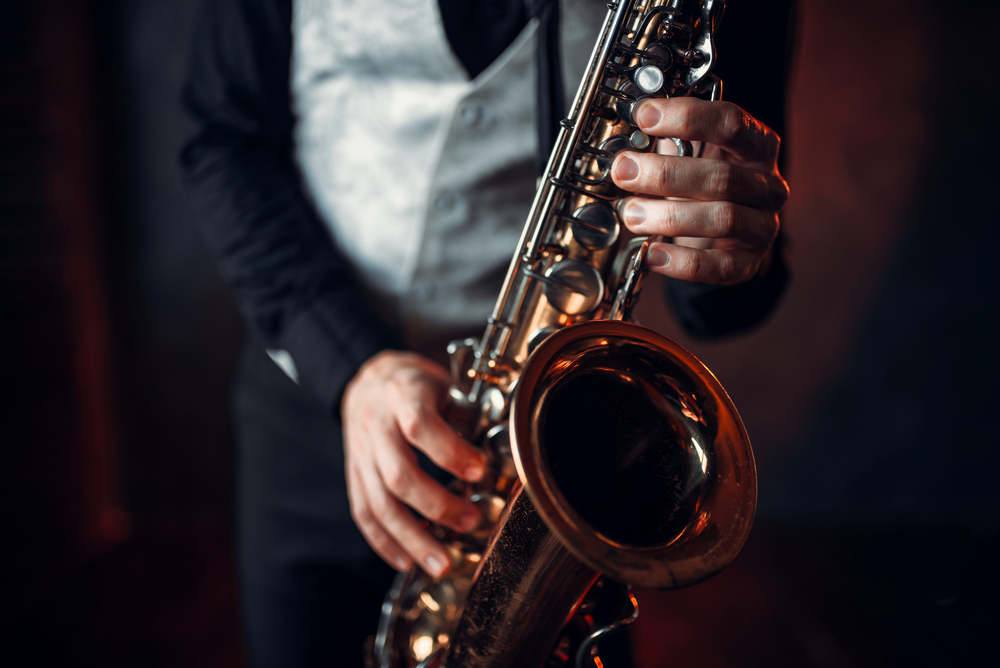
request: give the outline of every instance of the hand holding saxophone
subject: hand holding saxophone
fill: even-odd
[[[672,240],[652,244],[646,261],[651,271],[667,276],[700,283],[735,284],[752,278],[765,260],[779,228],[778,213],[788,199],[788,188],[777,167],[780,138],[773,131],[736,106],[726,102],[710,102],[690,97],[674,98],[650,98],[639,106],[634,115],[639,127],[650,136],[705,142],[705,149],[701,160],[651,153],[624,152],[616,157],[611,173],[617,186],[636,194],[622,201],[620,208],[625,225],[636,234],[669,236]]]
[[[415,560],[428,573],[439,577],[451,567],[448,552],[421,526],[411,512],[410,507],[430,520],[462,532],[472,531],[481,521],[480,512],[472,503],[449,492],[420,468],[413,448],[417,448],[443,469],[468,482],[478,481],[485,474],[485,466],[477,450],[463,440],[440,416],[439,408],[450,383],[450,376],[444,368],[417,354],[390,350],[379,353],[364,364],[346,388],[342,400],[346,477],[352,517],[370,546],[389,564],[402,571],[409,570]]]

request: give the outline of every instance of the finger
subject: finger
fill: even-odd
[[[478,527],[482,519],[481,513],[473,503],[450,492],[420,468],[410,447],[399,434],[385,436],[386,442],[374,450],[375,463],[384,486],[392,496],[418,512],[428,520],[447,526],[460,532],[469,532]]]
[[[449,386],[452,382],[451,373],[442,366],[429,359],[416,354],[411,354],[407,356],[409,361],[417,365],[429,375],[433,377],[437,380],[445,387]]]
[[[749,249],[762,253],[768,248],[776,236],[778,228],[777,214],[726,201],[714,202],[703,202],[688,200],[673,200],[630,197],[621,201],[620,208],[624,222],[630,231],[642,235],[661,235],[671,237],[691,237],[738,240]]]
[[[446,573],[450,565],[450,558],[445,548],[434,539],[420,524],[407,507],[390,495],[374,466],[358,469],[366,503],[365,507],[372,521],[378,524],[385,533],[429,574],[438,577]]]
[[[398,388],[398,402],[395,408],[396,423],[405,441],[423,452],[439,467],[468,482],[478,482],[485,473],[485,463],[479,452],[456,433],[445,421],[438,412],[438,389],[419,379],[409,379],[409,385]]]
[[[761,255],[742,248],[727,248],[697,249],[664,242],[651,243],[647,258],[647,266],[651,271],[666,276],[692,282],[729,285],[746,281],[756,273],[761,261]]]
[[[360,475],[356,469],[348,464],[347,469],[347,488],[352,518],[370,547],[389,565],[400,571],[409,571],[413,566],[413,562],[400,545],[387,534],[372,514],[366,497]]]
[[[734,104],[718,101],[712,102],[690,97],[676,98],[651,98],[641,101],[633,115],[640,129],[653,136],[678,138],[693,141],[701,141],[716,145],[724,149],[740,162],[768,171],[773,170],[780,147],[780,139],[775,132]]]
[[[777,173],[765,172],[722,160],[702,158],[698,159],[631,152],[623,152],[616,157],[612,167],[613,180],[621,188],[632,193],[668,197],[678,197],[704,201],[727,201],[777,212],[784,206],[788,196],[787,184]]]

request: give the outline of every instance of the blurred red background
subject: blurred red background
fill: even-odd
[[[761,493],[757,527],[732,568],[699,588],[678,592],[638,592],[643,615],[635,631],[639,667],[986,665],[988,634],[997,628],[1000,490],[994,479],[1000,452],[990,416],[995,412],[996,207],[998,70],[992,35],[1000,10],[987,1],[946,8],[925,0],[803,0],[786,144],[792,195],[784,217],[794,283],[777,315],[761,329],[737,339],[708,343],[687,340],[665,316],[655,287],[644,297],[639,318],[688,345],[715,371],[740,407],[757,454]],[[198,0],[4,0],[0,5],[0,292],[3,389],[0,474],[5,542],[0,628],[7,665],[242,666],[231,543],[232,447],[228,416],[229,382],[244,332],[232,300],[200,241],[174,165],[186,128],[177,101]]]

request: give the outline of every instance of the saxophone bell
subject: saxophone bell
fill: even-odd
[[[555,333],[537,349],[522,374],[512,408],[512,443],[518,473],[535,507],[553,533],[584,563],[617,581],[649,588],[679,588],[703,582],[730,563],[745,541],[754,512],[756,495],[755,465],[747,434],[733,403],[713,374],[695,357],[678,344],[649,329],[626,322],[604,320],[581,323]]]
[[[487,549],[490,565],[478,571],[462,617],[450,638],[444,665],[501,668],[541,664],[559,643],[571,639],[570,621],[576,618],[599,574],[619,583],[650,588],[678,588],[697,584],[725,568],[739,552],[750,530],[757,493],[754,461],[746,431],[731,399],[711,372],[682,346],[644,327],[621,321],[588,321],[557,331],[537,348],[521,374],[511,410],[511,442],[521,486],[514,493]],[[565,643],[581,652],[590,645]]]

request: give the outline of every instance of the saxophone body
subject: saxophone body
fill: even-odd
[[[399,576],[384,602],[380,626],[365,655],[377,668],[598,666],[596,641],[635,620],[639,611],[628,587],[675,588],[696,584],[723,569],[735,557],[749,533],[756,501],[756,476],[750,442],[735,407],[710,370],[677,343],[628,321],[643,281],[649,238],[627,238],[615,206],[625,194],[613,184],[609,171],[616,154],[622,150],[652,151],[656,141],[635,127],[631,111],[645,97],[697,95],[717,99],[722,84],[710,74],[715,57],[713,35],[725,4],[720,0],[621,0],[612,4],[568,118],[564,121],[484,337],[450,344],[453,381],[444,415],[465,438],[481,447],[490,465],[483,481],[453,487],[483,510],[484,524],[467,536],[433,524],[427,527],[451,552],[452,570],[437,581],[418,568]],[[691,145],[677,140],[678,155],[692,155]]]

